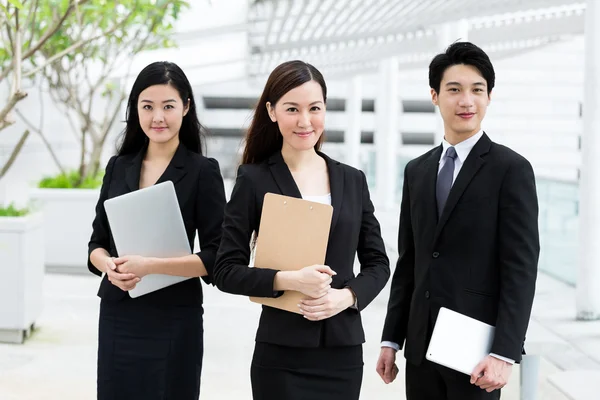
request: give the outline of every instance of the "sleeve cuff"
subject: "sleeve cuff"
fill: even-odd
[[[490,353],[491,356],[493,357],[501,360],[511,364],[511,365],[515,363],[515,360],[498,355],[494,353]]]
[[[351,291],[353,295],[354,299],[354,303],[348,308],[353,309],[358,311],[358,297],[357,297],[355,292],[353,291],[351,287],[347,286],[345,288]]]
[[[201,279],[208,285],[214,285],[213,275],[213,271],[210,267],[214,265],[214,257],[201,252],[193,253],[195,254],[199,257],[203,264],[207,272],[207,276],[202,276]]]
[[[88,251],[87,266],[90,272],[100,277],[102,277],[102,272],[99,270],[92,264],[90,256],[93,251],[98,248],[101,248],[101,246],[96,244],[90,244],[88,248]]]
[[[396,351],[400,351],[400,347],[397,343],[389,341],[382,341],[381,343],[381,347],[387,347],[392,348]]]

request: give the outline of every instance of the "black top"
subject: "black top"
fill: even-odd
[[[172,181],[175,189],[191,249],[197,229],[201,251],[197,255],[201,258],[208,273],[203,279],[208,283],[212,283],[213,268],[221,236],[221,228],[223,212],[226,202],[223,181],[217,161],[188,150],[184,145],[180,144],[167,168],[156,183]],[[96,209],[96,216],[93,223],[93,232],[89,243],[88,258],[88,269],[100,277],[102,273],[90,263],[89,254],[97,248],[104,248],[115,258],[117,253],[104,208],[104,201],[139,189],[140,172],[146,149],[145,148],[136,155],[113,156],[108,163]],[[202,290],[199,278],[192,278],[149,294],[136,298],[137,301],[160,305],[191,305],[198,306],[202,304]],[[102,280],[98,294],[102,299],[114,301],[130,298],[128,293],[113,285],[106,276]]]
[[[398,240],[398,259],[392,282],[388,310],[382,339],[403,345],[406,340],[405,356],[412,364],[418,364],[424,359],[429,325],[434,323],[442,306],[495,326],[495,336],[491,352],[520,362],[534,295],[539,253],[538,208],[534,171],[527,160],[507,147],[494,143],[484,134],[474,146],[465,161],[452,187],[442,214],[438,217],[435,190],[442,147],[437,147],[406,164]]]
[[[333,211],[333,215],[325,263],[338,273],[333,277],[332,288],[350,287],[357,296],[359,310],[364,309],[384,287],[390,275],[388,260],[364,174],[358,170],[331,159],[323,154],[318,154],[326,160],[329,173]],[[249,244],[253,230],[258,232],[264,197],[268,192],[301,198],[301,194],[279,151],[263,163],[239,166],[237,179],[225,212],[222,240],[217,257],[214,273],[215,284],[223,291],[249,296],[274,297],[273,282],[276,270],[249,268],[250,252]],[[348,309],[331,318],[320,321],[310,321],[298,314],[264,306],[257,333],[257,341],[296,347],[347,346],[364,343],[364,335],[359,312],[354,309]],[[361,264],[359,275],[354,275],[353,266],[356,253]]]

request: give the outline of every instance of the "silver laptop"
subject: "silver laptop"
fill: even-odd
[[[490,353],[493,340],[495,328],[490,325],[443,307],[440,310],[426,355],[427,359],[433,362],[460,372],[470,375],[478,364]]]
[[[149,257],[166,258],[190,255],[191,251],[173,183],[167,181],[162,183],[106,200],[104,205],[117,251],[119,256],[134,255]],[[191,278],[157,274],[152,274],[142,278],[135,288],[129,291],[130,296],[135,298]]]

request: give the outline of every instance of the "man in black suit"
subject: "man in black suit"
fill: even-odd
[[[475,45],[463,42],[453,44],[443,53],[436,56],[430,64],[429,73],[432,101],[439,109],[444,122],[444,141],[441,145],[408,163],[405,169],[398,240],[399,256],[393,278],[377,370],[386,384],[394,380],[398,370],[395,364],[396,353],[403,345],[406,362],[406,391],[408,400],[446,400],[500,399],[500,390],[508,381],[513,363],[520,361],[534,295],[539,252],[538,207],[534,175],[530,162],[510,149],[495,143],[482,131],[481,126],[495,81],[494,69],[487,55]],[[448,308],[496,327],[491,353],[475,368],[471,377],[425,360],[425,354],[440,307]]]

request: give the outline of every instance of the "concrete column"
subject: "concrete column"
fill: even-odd
[[[597,249],[600,242],[600,156],[600,97],[600,4],[595,0],[588,0],[585,15],[585,57],[582,150],[582,161],[580,187],[579,244],[579,268],[577,278],[577,318],[583,320],[600,319],[600,262]]]
[[[521,362],[520,369],[520,400],[538,400],[538,388],[540,364],[540,355],[524,355]]]
[[[344,146],[346,150],[346,163],[356,168],[361,169],[360,155],[361,145],[362,96],[362,77],[358,75],[351,78],[349,85],[349,89],[347,93],[346,104],[346,112],[347,126],[344,137]]]
[[[392,57],[381,61],[380,65],[377,95],[375,104],[376,122],[375,140],[376,158],[376,204],[385,209],[395,209],[395,197],[399,172],[397,168],[397,153],[401,144],[399,128],[399,118],[401,113],[398,83],[399,66],[397,57]]]
[[[446,23],[440,25],[438,32],[440,41],[440,47],[442,50],[444,49],[454,42],[459,41],[461,42],[468,41],[468,37],[469,27],[468,20],[464,19],[460,20]]]
[[[463,42],[464,41],[468,41],[468,35],[469,27],[468,22],[465,18],[461,20],[440,25],[437,32],[438,36],[438,48],[439,52],[443,52],[448,46],[457,41]],[[436,146],[440,144],[444,137],[444,130],[443,121],[440,113],[439,112],[439,108],[436,107],[437,125],[435,134],[434,143]]]

